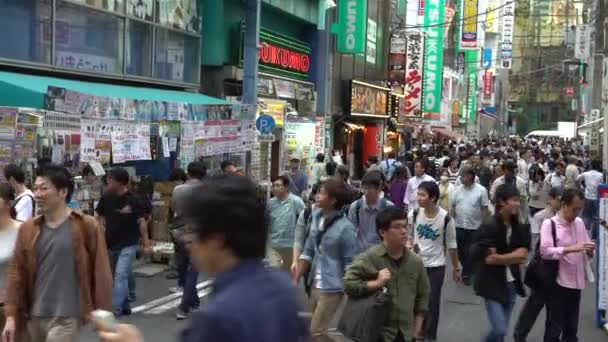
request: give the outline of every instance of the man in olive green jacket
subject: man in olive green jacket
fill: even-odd
[[[374,246],[358,256],[348,269],[343,280],[346,294],[355,298],[368,295],[385,287],[391,299],[391,307],[388,319],[383,328],[382,337],[384,342],[424,341],[422,327],[424,316],[428,308],[430,288],[428,278],[421,259],[405,247],[408,238],[407,225],[407,216],[403,211],[393,207],[388,207],[378,214],[376,220],[376,228],[383,242]]]

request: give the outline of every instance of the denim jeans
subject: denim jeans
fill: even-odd
[[[491,326],[491,330],[486,337],[484,341],[487,342],[504,342],[506,337],[513,308],[514,307],[516,294],[514,284],[510,282],[505,285],[508,291],[508,303],[503,303],[488,299],[485,300],[485,305],[487,313]]]
[[[599,200],[585,199],[585,203],[582,215],[587,230],[591,232],[592,239],[596,239],[598,236],[599,222],[596,221],[599,215]]]
[[[176,266],[178,275],[177,286],[184,288],[186,283],[189,265],[189,257],[188,252],[180,248],[178,248],[175,255],[176,259]]]
[[[114,277],[114,280],[112,292],[112,307],[114,314],[119,316],[121,315],[130,309],[129,300],[129,278],[133,272],[134,265],[138,246],[134,245],[115,250],[109,250],[110,260]]]
[[[181,301],[179,306],[179,310],[185,313],[189,313],[192,309],[197,308],[200,304],[200,299],[198,296],[198,292],[196,287],[199,273],[193,266],[190,262],[188,269],[185,282]]]

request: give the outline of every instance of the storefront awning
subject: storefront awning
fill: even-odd
[[[86,82],[50,77],[38,76],[0,71],[0,106],[44,108],[46,94],[48,86],[55,86],[93,95],[99,96],[116,97],[143,100],[182,102],[192,104],[214,105],[229,104],[226,101],[197,93],[141,87],[122,86],[103,83]]]
[[[461,134],[445,128],[436,127],[431,129],[433,131],[432,132],[440,134],[452,139],[454,139],[456,140],[464,138]]]

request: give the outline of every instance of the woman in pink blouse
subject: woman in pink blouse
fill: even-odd
[[[581,292],[585,287],[586,280],[585,271],[586,253],[589,257],[593,256],[595,246],[590,240],[583,221],[579,216],[584,206],[585,195],[578,189],[568,189],[563,192],[561,201],[562,205],[560,211],[552,218],[545,221],[541,228],[541,239],[540,250],[542,258],[548,260],[558,260],[559,267],[556,282],[548,298],[544,342],[578,342],[577,338]],[[554,241],[552,231],[552,221],[556,226],[556,241]]]

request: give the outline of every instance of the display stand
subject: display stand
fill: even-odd
[[[605,221],[608,222],[608,184],[603,184],[598,187],[599,202],[599,216],[600,226],[599,228],[596,249],[596,271],[597,275],[596,292],[596,324],[598,328],[602,328],[607,322],[606,314],[608,309],[608,230],[604,225],[600,224]]]

